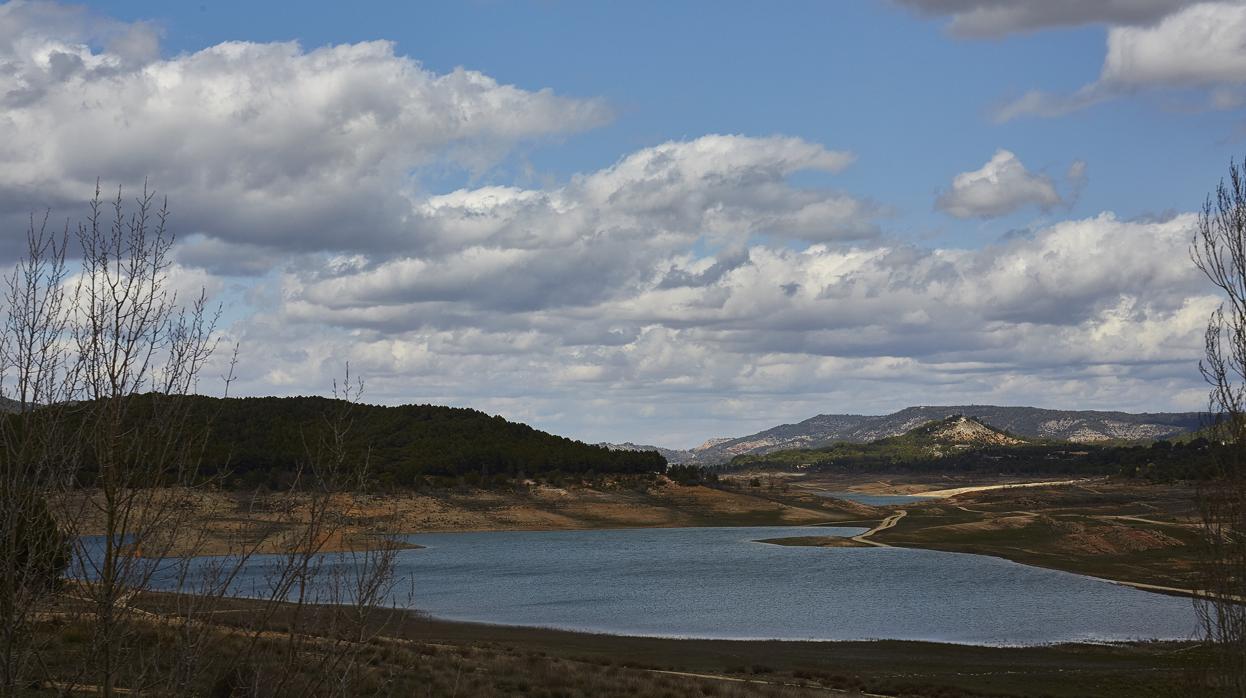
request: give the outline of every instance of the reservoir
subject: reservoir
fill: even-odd
[[[396,586],[388,598],[392,606],[416,608],[443,619],[547,627],[612,634],[729,639],[840,640],[892,639],[981,644],[1026,645],[1073,641],[1116,641],[1140,639],[1188,639],[1196,635],[1197,621],[1190,599],[1154,594],[1079,575],[1027,566],[992,557],[915,549],[790,547],[759,543],[758,539],[797,536],[855,535],[864,529],[821,527],[743,527],[521,532],[429,533],[405,537],[424,548],[399,551]],[[235,583],[235,594],[264,595],[266,558],[257,557]],[[328,565],[349,564],[328,554]]]

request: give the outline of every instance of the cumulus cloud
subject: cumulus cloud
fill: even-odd
[[[287,250],[375,250],[419,246],[425,233],[412,224],[413,171],[435,164],[480,169],[502,158],[517,141],[580,131],[609,119],[609,109],[598,100],[572,98],[505,85],[482,73],[461,69],[440,75],[395,52],[392,43],[380,41],[303,50],[298,44],[228,42],[164,60],[156,56],[154,33],[145,25],[126,25],[57,6],[18,2],[0,7],[0,126],[7,135],[0,147],[0,203],[20,199],[23,209],[0,211],[1,216],[81,201],[98,177],[132,186],[149,177],[176,202],[179,226],[227,241]]]
[[[437,244],[426,247],[420,255],[394,256],[339,274],[326,274],[300,282],[302,299],[336,310],[367,306],[375,322],[401,321],[410,315],[402,307],[380,313],[374,306],[423,302],[464,303],[474,308],[513,312],[554,307],[592,306],[621,288],[657,281],[668,286],[706,285],[748,260],[731,254],[701,270],[668,267],[664,273],[655,265],[701,242],[737,250],[754,238],[819,242],[868,239],[876,234],[875,207],[846,195],[824,190],[794,188],[785,180],[802,170],[838,171],[852,162],[852,156],[795,138],[712,135],[685,142],[670,142],[635,152],[606,169],[573,178],[567,185],[551,190],[488,187],[432,197],[419,207],[420,228],[436,233]]]
[[[800,171],[838,172],[851,163],[855,156],[796,138],[711,135],[688,141],[668,142],[632,153],[608,168],[575,177],[564,186],[548,190],[526,190],[510,187],[467,189],[428,198],[415,208],[421,226],[437,232],[433,252],[483,245],[525,248],[548,248],[569,245],[591,233],[598,242],[634,237],[652,247],[688,242],[702,235],[719,240],[735,240],[758,234],[802,240],[823,241],[869,237],[878,231],[872,219],[880,212],[875,204],[832,191],[794,188],[786,178]]]
[[[1012,213],[1028,205],[1036,205],[1045,211],[1065,202],[1050,177],[1029,171],[1012,152],[1000,148],[982,168],[956,175],[950,188],[936,199],[936,208],[958,218],[994,218]],[[1085,179],[1085,162],[1077,161],[1071,165],[1067,176],[1075,193],[1079,191]]]
[[[955,35],[967,37],[997,37],[1016,32],[1028,32],[1042,29],[1100,23],[1119,25],[1146,24],[1160,19],[1186,6],[1194,4],[1195,0],[910,0],[896,0],[901,4],[927,16],[951,16],[949,30]]]
[[[1136,26],[1113,26],[1108,31],[1106,56],[1098,79],[1071,94],[1056,94],[1033,90],[995,110],[996,120],[1005,121],[1021,116],[1060,116],[1138,90],[1160,88],[1196,88],[1208,90],[1207,104],[1210,108],[1229,109],[1241,105],[1239,87],[1246,82],[1246,2],[1199,2],[1167,15],[1155,24]]]
[[[1108,85],[1180,85],[1238,84],[1246,82],[1246,2],[1221,2],[1195,5],[1168,17],[1156,25],[1143,27],[1113,27],[1108,34],[1107,51],[1100,81]]]

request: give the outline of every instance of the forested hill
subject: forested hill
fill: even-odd
[[[343,450],[354,460],[368,458],[370,478],[381,486],[406,487],[420,484],[428,478],[465,478],[472,483],[491,478],[525,476],[663,472],[667,461],[655,452],[615,451],[543,432],[526,425],[471,409],[424,405],[383,406],[350,404],[344,420],[339,420],[347,403],[319,397],[218,398],[189,396],[172,399],[189,401],[190,425],[209,425],[209,437],[200,469],[206,474],[229,473],[229,483],[246,487],[286,484],[300,464],[306,464],[333,423],[348,424]],[[150,395],[130,399],[150,402]]]

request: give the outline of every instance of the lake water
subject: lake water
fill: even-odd
[[[788,547],[757,543],[757,539],[804,535],[856,535],[862,528],[759,527],[421,534],[407,537],[425,549],[401,551],[394,606],[412,606],[444,619],[549,627],[605,633],[696,638],[819,640],[900,639],[982,644],[1033,644],[1084,640],[1185,639],[1195,635],[1196,620],[1190,600],[1140,591],[1077,575],[1031,567],[989,557],[913,549]],[[263,590],[262,558],[240,578],[235,591],[246,596]]]
[[[872,506],[885,506],[930,502],[932,498],[914,495],[869,494],[849,491],[836,492],[820,491],[813,491],[817,496],[846,500]]]

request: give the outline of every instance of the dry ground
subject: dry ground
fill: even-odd
[[[1135,482],[1104,481],[1077,485],[974,492],[932,502],[903,506],[909,514],[894,527],[878,534],[875,539],[886,544],[993,555],[1028,564],[1076,572],[1119,581],[1144,583],[1186,589],[1196,587],[1195,570],[1199,538],[1195,493],[1189,486],[1144,484]]]
[[[381,537],[420,532],[494,530],[539,530],[698,526],[799,525],[878,519],[875,508],[812,496],[781,501],[756,492],[678,485],[662,477],[655,481],[613,481],[591,486],[552,487],[537,485],[505,490],[465,490],[379,495],[335,494],[331,507],[333,524],[318,545],[325,552],[368,545]],[[214,490],[171,490],[163,494],[181,525],[167,528],[178,533],[171,554],[224,554],[255,545],[258,552],[278,552],[300,543],[301,523],[310,517],[309,497],[299,494],[258,495]],[[95,494],[86,492],[53,504],[62,517],[77,520],[80,534],[102,534],[103,523],[89,499]]]

